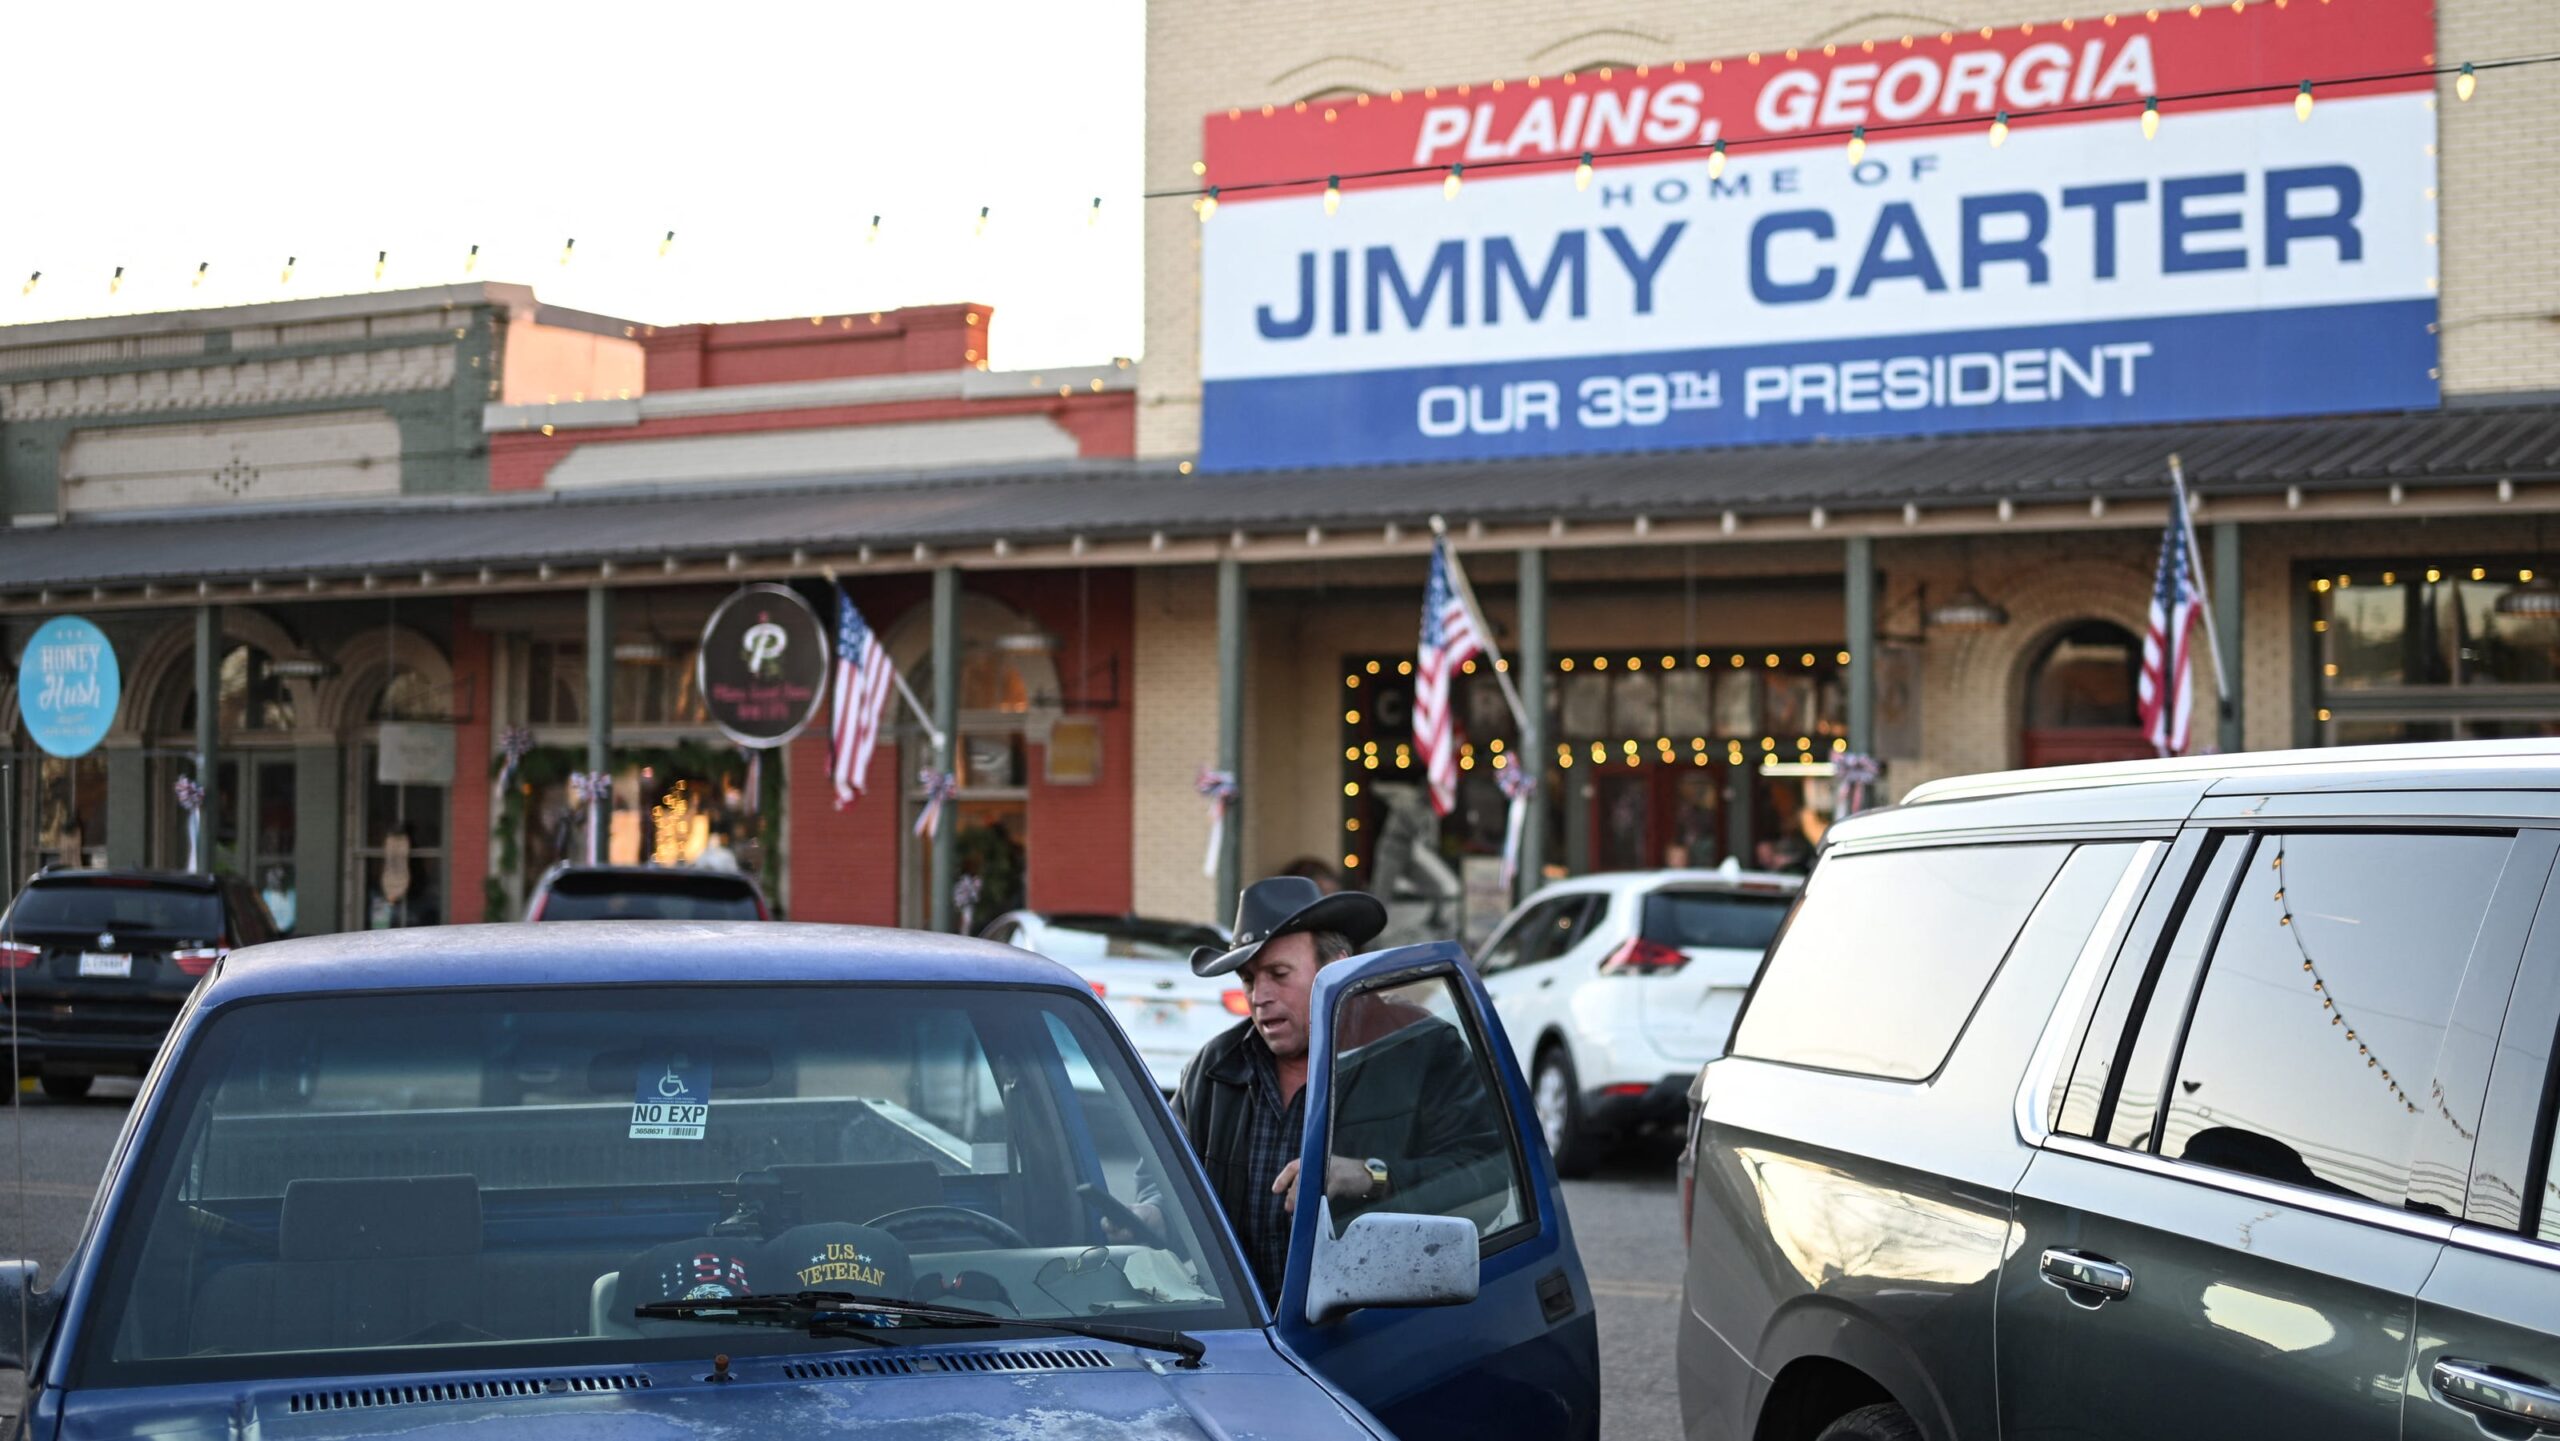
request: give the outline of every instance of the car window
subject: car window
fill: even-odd
[[[224,931],[222,900],[214,890],[158,884],[143,878],[103,877],[94,879],[41,881],[26,888],[8,919],[13,931],[30,933],[40,931],[104,932],[133,937],[212,940]]]
[[[1579,895],[1538,900],[1515,914],[1510,923],[1490,940],[1475,965],[1479,975],[1493,975],[1522,963],[1533,946],[1544,941],[1565,905],[1580,903]]]
[[[565,873],[555,877],[540,915],[544,921],[611,919],[759,920],[755,889],[741,878],[671,869],[661,874],[630,875]]]
[[[2064,1134],[2093,1136],[2103,1116],[2108,1144],[2131,1148],[2149,1148],[2180,1028],[2197,975],[2246,858],[2247,836],[2215,836],[2164,943],[2147,964],[2121,965],[2107,987],[2084,1049],[2083,1078],[2076,1081],[2064,1112]]]
[[[1205,944],[1223,947],[1223,936],[1213,928],[1133,918],[1104,918],[1073,916],[1052,916],[1043,924],[1037,949],[1041,955],[1066,963],[1091,960],[1117,959],[1187,961],[1194,949]]]
[[[2065,845],[1932,848],[1829,856],[1816,867],[1743,1012],[1731,1048],[1736,1055],[1892,1079],[1917,1080],[1936,1072],[2029,915],[2072,849]],[[2086,911],[2093,918],[2104,893]]]
[[[1335,998],[1328,1154],[1365,1167],[1374,1161],[1387,1173],[1384,1191],[1335,1203],[1337,1228],[1368,1210],[1463,1217],[1475,1223],[1480,1237],[1492,1238],[1535,1218],[1528,1207],[1526,1179],[1483,1041],[1471,1023],[1453,976],[1443,973],[1404,983],[1349,991]]]
[[[216,1012],[177,1058],[118,1225],[109,1235],[83,1360],[91,1384],[475,1367],[602,1364],[820,1346],[802,1334],[681,1321],[633,1324],[633,1304],[667,1297],[830,1286],[972,1306],[999,1317],[1094,1317],[1190,1329],[1250,1325],[1241,1279],[1167,1117],[1097,1009],[1076,997],[1000,988],[745,985],[590,987],[296,997],[237,1004]],[[1156,1235],[1116,1233],[1105,1199],[1134,1202],[1141,1167],[1160,1177]]]
[[[2429,1113],[2427,1087],[2469,957],[2512,841],[2507,835],[2275,833],[2256,837],[2207,963],[2167,1101],[2159,1149],[2165,1156],[2399,1207],[2404,1201],[2417,1127]]]
[[[1690,891],[1666,890],[1644,897],[1640,930],[1645,940],[1684,949],[1721,949],[1764,952],[1784,920],[1794,897],[1790,894],[1748,894],[1725,891]]]

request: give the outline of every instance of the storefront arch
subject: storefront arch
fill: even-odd
[[[2138,717],[2137,681],[2141,660],[2141,638],[2131,629],[2108,619],[2087,619],[2047,628],[2043,643],[2032,652],[2021,686],[2020,763],[2029,767],[2140,758],[2152,753]]]
[[[2010,613],[2012,623],[1999,629],[1961,633],[1929,632],[1925,714],[1933,716],[1970,712],[2008,718],[2005,723],[1951,734],[1930,744],[1942,764],[1895,774],[1892,789],[1898,794],[1928,776],[2014,769],[2027,763],[2021,725],[2030,670],[2055,639],[2074,625],[2100,620],[2140,634],[2152,578],[2146,570],[2110,557],[2082,555],[2048,562],[2013,572],[1980,574],[1979,587]],[[2210,673],[2199,673],[2199,685],[2209,692]],[[2210,696],[2198,695],[2200,714]]]

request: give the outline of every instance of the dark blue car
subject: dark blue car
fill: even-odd
[[[464,1437],[891,1436],[1596,1437],[1598,1374],[1592,1301],[1511,1051],[1454,946],[1414,947],[1331,964],[1320,975],[1296,1231],[1280,1295],[1261,1296],[1158,1092],[1084,982],[1052,963],[988,942],[847,927],[600,922],[431,929],[288,941],[232,953],[199,986],[141,1092],[66,1275],[40,1291],[29,1264],[0,1265],[0,1364],[26,1363],[25,1433],[52,1441],[207,1435]],[[1383,1200],[1349,1203],[1322,1195],[1328,1153],[1382,1163],[1395,1179]]]

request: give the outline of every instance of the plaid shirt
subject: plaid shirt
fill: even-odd
[[[1275,1058],[1258,1033],[1252,1033],[1241,1046],[1250,1072],[1252,1101],[1243,1136],[1248,1173],[1257,1183],[1243,1213],[1229,1216],[1259,1284],[1276,1305],[1290,1246],[1292,1218],[1284,1198],[1269,1189],[1288,1162],[1298,1159],[1305,1129],[1305,1087],[1283,1102]]]

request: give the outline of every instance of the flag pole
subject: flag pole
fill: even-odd
[[[2192,507],[2188,499],[2180,456],[2172,451],[2168,459],[2191,574],[2194,580],[2217,682],[2218,712],[2226,718],[2233,713],[2234,698],[2219,643],[2213,605],[2206,583],[2203,562],[2192,521]]]
[[[1449,573],[1452,583],[1482,639],[1497,682],[1525,744],[1533,740],[1536,734],[1529,721],[1525,707],[1508,673],[1492,629],[1485,617],[1455,551],[1447,552]],[[1436,540],[1446,542],[1447,528],[1443,516],[1434,513],[1428,522]]]
[[[930,715],[910,686],[900,667],[892,659],[889,668],[892,679],[920,727],[933,744],[938,756],[947,768],[949,761],[948,740],[935,724]],[[838,590],[840,605],[850,602],[841,587],[837,572],[831,567],[825,567],[822,572],[829,585]],[[874,631],[874,644],[884,644]]]

